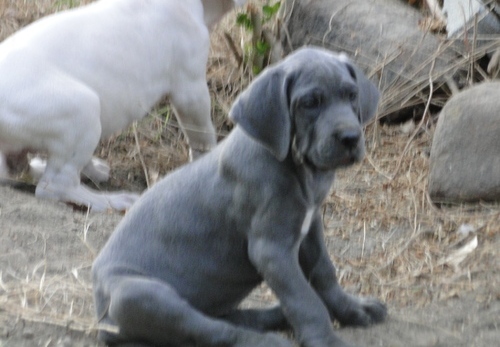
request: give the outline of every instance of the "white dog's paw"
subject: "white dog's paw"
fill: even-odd
[[[9,178],[9,172],[4,155],[0,152],[0,179],[3,178]]]
[[[43,159],[37,156],[37,157],[32,158],[29,163],[29,173],[32,178],[36,181],[40,180],[45,170],[46,166],[46,160]]]
[[[82,175],[88,178],[92,181],[99,183],[100,182],[104,182],[108,180],[110,175],[110,168],[108,164],[103,160],[94,157],[91,162],[84,167],[82,171]]]
[[[120,192],[116,193],[106,193],[106,198],[108,201],[108,209],[110,208],[114,210],[121,211],[125,211],[128,209],[139,199],[140,195],[134,193],[124,192]],[[92,211],[98,212],[98,210],[92,206]]]
[[[69,199],[62,199],[62,200],[79,205],[91,207],[90,208],[92,212],[102,212],[110,210],[119,211],[126,211],[139,199],[140,195],[134,193],[124,192],[119,192],[105,193],[95,192],[82,186],[79,187],[86,190],[85,194],[79,196],[73,195],[73,197]]]
[[[98,183],[107,181],[110,176],[110,168],[108,164],[103,160],[96,158],[92,158],[92,161],[88,164],[82,169],[82,176],[87,178],[94,182]],[[31,159],[29,163],[31,177],[36,181],[40,180],[45,171],[47,164],[46,160],[38,156]]]
[[[60,185],[60,182],[55,183],[54,181],[47,183],[42,180],[38,183],[35,194],[39,198],[61,201],[74,204],[78,206],[89,207],[92,212],[101,212],[109,210],[124,211],[130,208],[139,197],[140,195],[134,193],[124,192],[103,193],[92,190],[82,185],[68,187]]]

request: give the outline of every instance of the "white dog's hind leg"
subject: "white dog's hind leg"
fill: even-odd
[[[215,146],[217,141],[216,136],[215,129],[212,123],[210,115],[210,95],[204,78],[200,80],[192,83],[185,83],[179,90],[185,92],[174,93],[170,97],[178,120],[187,139],[190,149],[190,160],[196,159],[200,155],[210,150]]]
[[[110,176],[110,168],[108,164],[104,160],[94,157],[93,157],[91,161],[83,168],[82,172],[82,176],[84,176],[95,182],[104,182],[108,180]]]
[[[50,189],[55,187],[49,185],[45,186],[39,183],[37,186],[36,193],[38,197],[59,200],[74,203],[78,205],[90,207],[93,212],[100,212],[108,210],[112,210],[123,211],[127,209],[139,198],[139,194],[129,193],[128,192],[104,193],[96,192],[80,184],[66,189],[63,194],[52,194],[54,190]],[[58,190],[59,193],[62,191]]]
[[[76,82],[67,85],[59,85],[66,90],[51,90],[52,99],[46,99],[46,103],[53,103],[52,107],[45,106],[53,111],[44,121],[50,121],[50,136],[45,136],[46,148],[48,155],[47,166],[37,186],[35,193],[37,197],[59,200],[85,206],[90,206],[93,211],[102,211],[108,209],[124,210],[131,206],[138,198],[137,194],[123,192],[111,193],[104,193],[93,191],[81,185],[80,180],[80,174],[85,167],[95,174],[99,169],[99,162],[95,167],[92,161],[92,155],[99,141],[101,132],[100,113],[100,102],[98,96],[90,90]],[[101,172],[98,176],[103,179],[106,175]]]
[[[35,193],[37,197],[74,203],[79,205],[91,207],[92,211],[103,211],[108,209],[121,210],[126,210],[138,199],[139,195],[137,194],[125,192],[105,193],[97,192],[83,186],[80,182],[80,172],[78,163],[71,161],[61,161],[57,154],[50,153],[45,171],[38,183]]]
[[[110,171],[110,167],[105,161],[98,158],[93,157],[90,163],[87,164],[82,170],[82,176],[87,178],[94,182],[100,183],[101,182],[105,182],[109,179]],[[46,168],[47,162],[38,155],[30,160],[29,167],[30,165],[30,175],[35,181],[39,181],[43,174]]]
[[[46,160],[45,160],[38,156],[37,156],[33,158],[32,158],[29,163],[29,171],[30,175],[35,181],[39,181],[41,177],[42,177],[46,167]]]
[[[9,172],[8,168],[4,154],[0,152],[0,179],[5,178],[9,178]]]

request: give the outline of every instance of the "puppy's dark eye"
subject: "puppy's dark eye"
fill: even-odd
[[[351,102],[357,101],[356,100],[358,96],[357,92],[353,91],[347,93],[347,99]]]
[[[303,108],[310,109],[316,108],[320,106],[322,102],[322,99],[320,95],[312,94],[306,96],[302,98],[300,102],[300,106]]]

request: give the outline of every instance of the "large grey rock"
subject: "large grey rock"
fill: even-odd
[[[477,34],[498,34],[500,31],[500,21],[498,17],[500,11],[498,8],[494,7],[490,10],[486,4],[491,3],[491,0],[444,0],[443,5],[443,12],[447,19],[447,31],[448,37],[458,36],[466,32],[473,36],[475,30]]]
[[[448,37],[453,40],[457,52],[464,56],[475,56],[479,58],[486,55],[491,58],[487,68],[487,72],[494,77],[499,75],[500,71],[500,9],[498,5],[498,0],[496,3],[490,0],[444,0],[443,9],[444,14],[447,18],[447,27]]]
[[[477,85],[452,97],[441,111],[434,136],[431,150],[429,180],[428,190],[433,202],[472,202],[480,200],[500,200],[500,82],[491,82]]]
[[[424,105],[427,100],[429,80],[432,79],[436,89],[446,81],[448,77],[455,76],[458,69],[457,57],[447,42],[421,28],[419,23],[424,19],[420,11],[399,0],[285,0],[282,5],[283,22],[282,29],[282,46],[286,52],[307,44],[318,45],[334,50],[347,52],[379,86],[383,95],[379,109],[379,116],[391,114],[405,108],[412,108],[416,105]]]

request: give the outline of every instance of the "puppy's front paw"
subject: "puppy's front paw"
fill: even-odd
[[[370,324],[375,324],[383,322],[387,316],[387,306],[382,302],[377,299],[373,298],[364,298],[362,304],[365,312],[370,318]]]
[[[349,296],[349,300],[346,302],[347,306],[342,315],[337,318],[340,324],[348,326],[367,326],[383,322],[387,315],[387,308],[385,304],[374,298],[358,298],[353,296]]]

